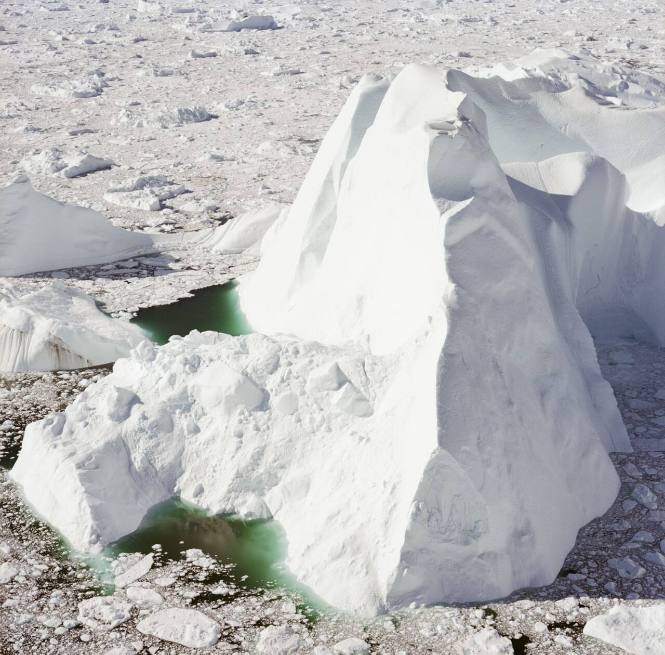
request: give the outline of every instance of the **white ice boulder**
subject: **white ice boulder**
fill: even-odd
[[[154,246],[150,236],[115,227],[102,215],[90,209],[62,203],[50,197],[35,191],[27,178],[21,177],[0,191],[0,276],[13,276],[43,271],[105,263],[128,258],[154,251]]]
[[[141,330],[127,322],[107,316],[97,308],[94,299],[79,291],[67,288],[62,283],[54,283],[41,289],[18,297],[7,284],[0,287],[0,372],[21,372],[71,369],[109,363],[128,355],[131,349],[146,338]]]
[[[566,126],[542,109],[565,101],[532,82],[485,80],[410,65],[392,81],[363,77],[327,135],[292,207],[278,218],[262,239],[260,267],[240,285],[242,306],[259,333],[239,338],[196,332],[157,349],[145,343],[115,365],[113,374],[89,388],[66,411],[29,426],[13,474],[33,506],[80,550],[95,550],[135,529],[152,506],[176,495],[211,512],[275,518],[288,539],[287,566],[332,605],[367,613],[417,603],[489,599],[554,580],[581,526],[610,507],[620,484],[607,452],[630,448],[611,388],[601,375],[588,327],[611,314],[624,331],[644,333],[665,344],[661,314],[663,231],[649,214],[638,214],[626,204],[639,199],[615,164],[590,151],[594,142],[608,154],[604,138],[626,144],[650,111],[626,111],[621,130],[607,107],[589,112],[587,103],[567,105]],[[511,164],[501,156],[501,120],[530,147],[530,158]],[[542,132],[558,144],[539,155],[535,144]],[[593,134],[580,154],[576,149],[587,129]],[[548,128],[532,135],[533,124]]]

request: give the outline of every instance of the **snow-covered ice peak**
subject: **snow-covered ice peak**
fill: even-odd
[[[132,232],[115,227],[102,215],[90,209],[62,203],[35,190],[26,176],[20,176],[10,185],[0,190],[0,276],[12,276],[71,267],[107,263],[154,251],[153,241],[148,235]]]
[[[665,191],[653,181],[664,161],[663,108],[616,110],[576,85],[566,90],[545,75],[507,80],[409,65],[392,81],[373,76],[361,79],[325,138],[292,206],[280,214],[262,239],[260,265],[240,286],[242,306],[258,334],[237,338],[198,332],[158,348],[143,343],[63,413],[29,426],[13,475],[34,507],[78,548],[92,551],[135,529],[151,506],[177,495],[208,510],[280,521],[288,540],[287,564],[300,579],[333,605],[368,613],[410,604],[489,599],[554,580],[579,528],[611,506],[619,483],[607,452],[631,448],[610,387],[601,375],[590,332],[610,327],[622,336],[645,336],[665,345],[663,229],[656,219],[663,213]]]

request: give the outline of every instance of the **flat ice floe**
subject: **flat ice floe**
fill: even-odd
[[[0,286],[0,372],[13,372],[60,370],[87,367],[112,362],[121,357],[127,356],[130,350],[145,338],[141,330],[124,321],[107,316],[100,311],[92,298],[79,291],[67,288],[59,282],[19,297],[8,287]]]
[[[601,375],[590,332],[611,324],[614,336],[637,336],[665,344],[663,231],[659,224],[665,199],[655,182],[665,145],[662,107],[621,109],[543,69],[544,64],[509,81],[409,65],[392,82],[374,76],[361,79],[326,137],[293,205],[277,219],[262,240],[260,267],[239,286],[243,308],[258,334],[235,338],[198,332],[158,348],[143,344],[60,415],[29,425],[13,475],[34,507],[80,550],[95,550],[136,528],[151,506],[177,495],[211,512],[279,520],[288,538],[288,567],[332,605],[368,613],[410,604],[489,599],[554,580],[579,528],[612,505],[619,481],[607,453],[631,448],[610,387]]]
[[[150,236],[114,227],[104,216],[90,209],[61,203],[50,197],[35,191],[26,177],[21,177],[0,191],[0,276],[12,276],[71,267],[107,263],[154,251],[153,241]]]

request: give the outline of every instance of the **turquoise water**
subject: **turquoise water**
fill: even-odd
[[[205,585],[212,588],[220,583],[235,590],[239,593],[252,594],[268,589],[285,589],[295,592],[301,599],[297,604],[297,610],[311,621],[316,621],[326,606],[307,588],[300,584],[284,567],[287,545],[284,533],[277,522],[266,520],[243,521],[236,518],[210,515],[199,509],[177,499],[173,499],[152,509],[136,531],[124,537],[107,548],[105,554],[114,558],[123,553],[160,553],[162,560],[179,561],[183,556],[183,551],[196,547],[222,564],[221,568],[206,578]],[[193,604],[208,600],[223,601],[221,597],[210,592],[200,594]],[[158,543],[162,548],[156,551],[152,548]],[[101,574],[109,580],[108,571]],[[107,589],[109,593],[113,590],[110,584]]]
[[[236,336],[250,333],[251,329],[240,308],[237,287],[237,281],[233,280],[225,284],[212,286],[193,291],[191,296],[170,304],[156,306],[140,309],[135,318],[131,322],[142,328],[156,344],[165,344],[172,335],[186,336],[193,328],[200,331],[211,330]]]
[[[175,499],[151,509],[139,529],[110,546],[108,554],[114,556],[124,552],[151,553],[153,544],[160,544],[162,556],[168,560],[179,560],[184,550],[196,548],[230,566],[225,567],[225,581],[241,588],[256,588],[288,585],[290,581],[281,566],[286,554],[286,543],[282,532],[274,521],[246,521],[218,516],[212,516],[195,507]]]

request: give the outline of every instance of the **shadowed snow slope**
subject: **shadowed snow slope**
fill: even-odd
[[[9,288],[0,288],[0,372],[59,370],[85,367],[112,362],[121,357],[127,356],[130,350],[145,338],[141,330],[123,321],[111,318],[98,310],[93,299],[79,291],[67,288],[57,283],[17,298]]]
[[[13,276],[36,272],[111,262],[154,251],[152,239],[148,235],[132,232],[115,227],[99,213],[86,208],[64,204],[34,190],[27,178],[22,177],[0,191],[0,276]]]
[[[278,519],[288,536],[288,566],[302,580],[333,605],[368,613],[416,602],[463,601],[496,598],[522,586],[544,584],[554,579],[581,526],[610,507],[619,481],[606,452],[630,449],[611,389],[601,376],[588,328],[611,314],[619,331],[664,341],[660,297],[663,286],[661,232],[652,215],[634,213],[640,199],[623,174],[650,163],[652,144],[632,148],[633,155],[622,158],[621,149],[654,120],[651,108],[622,111],[621,121],[578,89],[542,89],[540,81],[482,79],[409,65],[392,82],[368,77],[359,82],[326,138],[291,209],[282,213],[263,238],[261,264],[240,287],[243,308],[259,333],[239,338],[197,332],[159,348],[144,344],[115,366],[113,374],[87,389],[66,412],[29,425],[13,475],[32,504],[78,548],[92,551],[136,528],[151,506],[176,494],[210,511]],[[518,158],[503,134],[501,120],[525,154]]]

